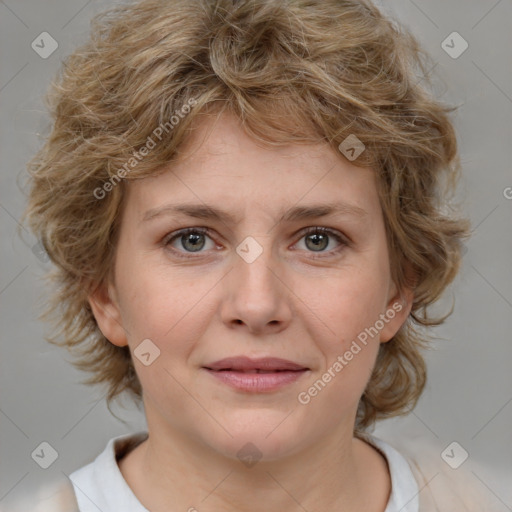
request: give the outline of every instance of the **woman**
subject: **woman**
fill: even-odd
[[[482,510],[483,499],[472,497],[450,468],[441,477],[448,489],[437,495],[423,457],[371,435],[376,420],[410,412],[421,395],[427,377],[421,349],[429,344],[425,332],[415,327],[440,324],[446,317],[432,318],[426,308],[438,299],[457,274],[468,222],[439,209],[459,169],[455,132],[447,114],[451,109],[437,102],[421,84],[416,72],[427,68],[416,38],[384,16],[370,1],[148,0],[114,8],[95,19],[90,40],[67,59],[49,97],[55,125],[48,141],[31,163],[32,185],[27,218],[57,269],[58,286],[48,313],[55,313],[60,332],[50,340],[77,351],[77,366],[92,373],[88,383],[108,386],[108,403],[125,392],[143,404],[149,430],[111,439],[96,460],[72,473],[64,491],[80,512],[88,511],[333,510],[378,512],[448,510]]]

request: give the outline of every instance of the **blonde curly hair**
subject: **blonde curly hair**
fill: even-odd
[[[126,181],[153,175],[179,156],[181,145],[191,135],[191,125],[203,116],[228,112],[237,116],[250,136],[269,146],[291,143],[327,143],[336,148],[350,135],[355,135],[366,148],[353,164],[375,169],[390,252],[392,278],[399,288],[414,287],[414,301],[408,319],[390,342],[381,344],[375,367],[359,405],[354,431],[365,432],[377,419],[408,413],[416,404],[426,383],[426,366],[420,350],[430,345],[423,326],[440,325],[452,311],[436,319],[426,310],[455,278],[460,265],[462,242],[469,232],[469,222],[443,203],[453,195],[460,167],[455,131],[447,115],[458,107],[444,105],[428,90],[430,59],[413,35],[367,0],[146,0],[111,8],[93,18],[90,40],[66,58],[45,99],[54,123],[43,147],[28,164],[30,191],[24,218],[41,242],[55,267],[49,278],[57,285],[43,317],[54,320],[56,329],[48,342],[65,346],[75,355],[74,366],[93,374],[85,384],[107,384],[107,405],[126,390],[140,405],[142,391],[128,347],[113,346],[99,330],[87,297],[111,276]],[[149,139],[155,142],[148,152]]]

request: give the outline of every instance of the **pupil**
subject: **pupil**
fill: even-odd
[[[325,235],[316,233],[316,234],[309,235],[306,239],[306,245],[308,245],[307,241],[313,241],[315,247],[318,248],[320,245],[322,250],[323,249],[327,246],[327,236]]]
[[[200,240],[203,236],[203,234],[197,233],[191,233],[184,235],[184,243],[182,238],[182,244],[185,249],[194,251],[194,252],[201,249],[204,245],[204,240]],[[192,243],[191,247],[187,247],[188,242],[192,242]]]

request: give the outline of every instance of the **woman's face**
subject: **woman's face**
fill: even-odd
[[[248,449],[269,460],[309,449],[341,434],[352,436],[357,406],[372,371],[380,343],[390,340],[410,312],[391,281],[385,230],[373,170],[356,167],[328,146],[293,145],[276,149],[263,149],[246,136],[235,118],[222,115],[203,143],[212,121],[204,122],[186,148],[188,158],[172,165],[163,175],[130,182],[122,219],[115,264],[115,277],[107,295],[91,297],[92,306],[103,334],[115,345],[129,345],[143,392],[149,431],[155,436],[177,436],[232,458]]]

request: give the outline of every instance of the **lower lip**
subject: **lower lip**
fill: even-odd
[[[206,369],[212,376],[224,383],[236,389],[251,392],[269,392],[274,391],[294,382],[301,378],[308,370],[296,371],[284,371],[268,373],[248,373],[232,371],[217,371]]]

